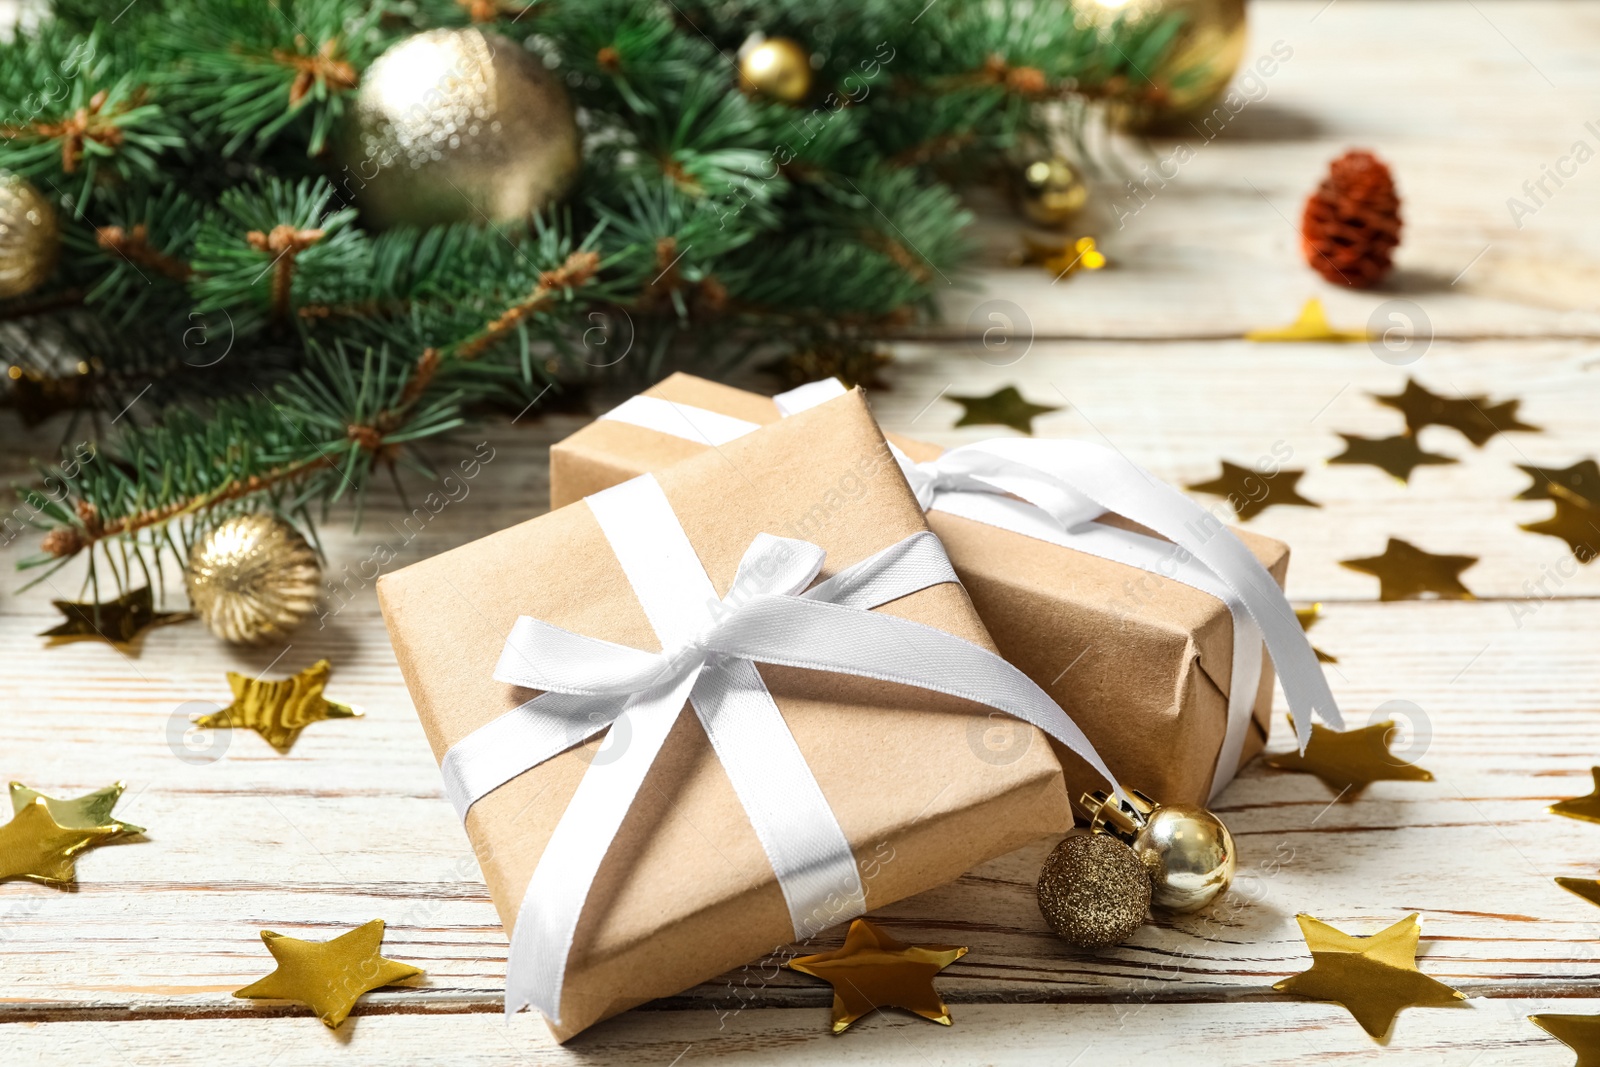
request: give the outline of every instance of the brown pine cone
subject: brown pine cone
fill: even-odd
[[[1363,289],[1378,284],[1392,268],[1391,254],[1399,242],[1401,226],[1400,203],[1389,168],[1368,151],[1351,151],[1332,163],[1329,175],[1307,200],[1302,221],[1302,251],[1308,263],[1328,281]]]

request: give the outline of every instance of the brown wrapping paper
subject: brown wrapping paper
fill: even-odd
[[[1231,680],[1233,628],[1230,613],[1220,600],[1171,579],[935,510],[926,521],[944,542],[956,570],[1001,653],[1049,693],[1077,722],[1122,783],[1167,803],[1203,803],[1208,798],[1225,729]],[[705,445],[615,421],[597,420],[551,448],[551,506],[575,500],[633,476],[703,453]],[[683,374],[674,374],[645,393],[767,425],[781,420],[769,398]],[[1262,751],[1268,733],[1274,680],[1268,659],[1264,668],[1240,765]],[[1287,572],[1288,547],[1275,539],[1234,530],[1281,585]],[[942,452],[938,446],[890,434],[890,439],[919,463]],[[1095,777],[1075,755],[1056,746],[1072,786]],[[1003,759],[1009,740],[1002,731],[991,734],[992,758]],[[809,525],[802,519],[788,533],[808,538]]]
[[[1059,763],[1043,735],[1019,722],[1017,752],[995,761],[982,744],[992,709],[910,687],[818,672],[762,666],[760,670],[856,853],[871,909],[953,879],[976,864],[1071,824]],[[684,989],[790,943],[794,935],[784,901],[760,846],[692,711],[686,711],[672,732],[594,886],[569,962],[559,1039],[634,1005]],[[590,510],[580,502],[381,578],[377,588],[398,661],[437,758],[463,736],[532,696],[491,678],[503,643],[517,616],[527,614],[584,634],[653,651],[660,646]],[[826,576],[927,527],[859,392],[712,451],[656,475],[719,593],[726,592],[749,542],[761,531],[782,535],[798,518],[823,516],[808,532],[827,552]],[[478,802],[465,824],[502,920],[510,932],[536,862],[600,741],[594,740],[529,771]],[[939,628],[994,649],[964,590],[944,583],[877,609]]]

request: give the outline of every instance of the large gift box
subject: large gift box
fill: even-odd
[[[1164,803],[1205,802],[1265,745],[1272,707],[1273,670],[1247,615],[1174,547],[1118,515],[1102,515],[1087,540],[1067,542],[1022,523],[1008,530],[935,506],[926,514],[999,650],[1067,710],[1122,782]],[[673,375],[552,447],[550,477],[553,508],[637,475],[719,449],[755,427],[778,423],[785,414],[773,399],[680,373]],[[1274,539],[1237,530],[1233,531],[1281,588],[1288,565],[1288,546]],[[914,462],[940,457],[939,446],[891,434],[888,439]],[[795,515],[788,532],[803,538],[828,509]],[[1004,759],[1013,739],[1001,728],[988,735],[994,760]],[[1059,752],[1071,782],[1084,781],[1082,761],[1063,749]],[[1225,751],[1231,709],[1235,724],[1231,755]],[[819,435],[811,446],[827,446]]]
[[[517,971],[520,937],[547,938],[543,895],[564,896],[579,871],[540,869],[541,853],[589,848],[582,836],[556,833],[583,782],[629,762],[641,736],[593,737],[518,773],[511,744],[477,745],[478,763],[513,761],[468,808],[455,756],[539,703],[534,692],[494,678],[513,659],[512,631],[592,643],[623,661],[663,648],[659,618],[641,605],[640,587],[661,579],[649,566],[618,561],[623,540],[633,555],[655,552],[658,535],[618,514],[612,495],[642,484],[664,498],[717,595],[739,600],[729,589],[759,534],[785,535],[804,522],[805,539],[827,551],[822,576],[872,563],[888,548],[912,543],[937,557],[919,569],[944,572],[908,596],[880,589],[865,604],[896,596],[867,614],[921,623],[913,636],[939,636],[1008,671],[1056,716],[1061,712],[998,655],[970,600],[953,576],[859,391],[710,450],[676,449],[684,462],[585,502],[577,498],[622,474],[614,468],[584,484],[563,480],[567,506],[386,576],[377,590],[402,673],[483,869],[489,891],[512,938],[511,969]],[[1019,721],[1003,759],[984,740],[1001,714],[988,705],[890,680],[768,663],[758,671],[845,840],[864,894],[818,927],[947,882],[981,862],[1072,824],[1061,767],[1045,734]],[[764,803],[776,825],[805,805],[782,796],[780,746],[759,749],[775,770],[758,784],[774,797],[743,794],[695,714],[705,711],[697,702],[675,719],[600,864],[570,942],[551,1026],[561,1040],[632,1005],[675,993],[792,942],[804,929],[749,813]],[[909,647],[888,659],[888,673],[945,670],[949,657],[924,655]],[[526,669],[561,674],[568,656],[548,656]],[[529,966],[552,966],[549,952]],[[843,639],[840,656],[859,652]],[[755,401],[729,393],[746,410]]]

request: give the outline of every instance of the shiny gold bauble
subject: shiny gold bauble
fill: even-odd
[[[314,550],[290,524],[270,514],[256,513],[229,518],[207,532],[192,546],[184,573],[191,606],[215,635],[230,643],[255,644],[283,637],[314,610],[321,595],[321,569]]]
[[[1225,825],[1210,812],[1198,805],[1174,805],[1156,806],[1133,840],[1132,850],[1149,874],[1152,888],[1151,902],[1156,907],[1172,912],[1189,912],[1205,907],[1230,884],[1235,870],[1236,858],[1234,843]]]
[[[1040,911],[1056,934],[1075,946],[1097,948],[1125,941],[1145,922],[1151,898],[1151,883],[1146,869],[1128,846],[1107,834],[1077,834],[1063,839],[1047,858],[1042,867],[1036,890]]]
[[[1015,198],[1018,208],[1027,219],[1040,227],[1064,227],[1085,205],[1089,195],[1088,186],[1076,167],[1058,156],[1028,160],[1018,169],[1014,181]]]
[[[748,94],[760,94],[782,102],[793,104],[803,101],[809,94],[812,82],[811,56],[799,43],[787,38],[774,37],[764,39],[745,50],[739,58],[739,82],[741,90]]]
[[[571,102],[559,80],[523,47],[505,38],[470,28],[422,32],[390,47],[363,76],[357,99],[339,139],[340,170],[334,184],[352,193],[372,226],[425,225],[463,221],[507,222],[527,218],[563,196],[580,167],[580,139]]]
[[[55,212],[50,202],[32,184],[17,176],[0,172],[0,298],[16,297],[31,291],[44,282],[54,269],[60,247],[60,233]]]
[[[1244,0],[1073,0],[1097,25],[1108,25],[1121,18],[1125,26],[1169,16],[1182,19],[1182,27],[1162,62],[1146,72],[1149,82],[1137,79],[1132,88],[1138,100],[1113,109],[1113,119],[1121,126],[1142,129],[1176,124],[1180,120],[1207,111],[1221,98],[1241,62],[1247,41],[1247,24]]]

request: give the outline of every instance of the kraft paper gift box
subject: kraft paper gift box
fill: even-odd
[[[1233,667],[1233,619],[1218,598],[1162,575],[933,509],[926,520],[942,541],[980,616],[1003,655],[1036,682],[1071,715],[1122,783],[1165,803],[1205,803],[1211,795],[1226,726]],[[659,470],[708,451],[705,442],[612,419],[600,419],[551,447],[551,503],[555,507],[647,471]],[[773,399],[680,373],[646,390],[643,394],[764,426],[784,421]],[[1238,767],[1262,751],[1269,732],[1274,674],[1263,650],[1263,666]],[[1288,547],[1277,540],[1235,529],[1237,535],[1282,587],[1288,569]],[[944,451],[935,445],[891,434],[888,439],[918,463],[931,460]],[[1095,777],[1075,755],[1058,745],[1057,752],[1073,784]],[[802,515],[788,535],[805,538],[809,525]],[[1149,534],[1114,515],[1100,521]],[[1008,739],[1001,734],[995,758],[1002,758]],[[1237,767],[1222,768],[1222,782],[1232,779]]]
[[[1025,742],[1004,760],[988,759],[980,740],[996,712],[982,705],[895,683],[802,669],[760,666],[762,675],[855,853],[870,910],[954,879],[977,864],[1072,824],[1060,765],[1044,734],[1019,722]],[[558,1039],[644,1001],[676,993],[793,942],[794,926],[765,854],[694,713],[677,720],[594,884],[569,959]],[[492,678],[505,638],[521,614],[582,634],[650,651],[661,648],[589,505],[578,502],[386,576],[378,582],[379,597],[399,664],[436,758],[468,734],[534,695]],[[924,518],[858,391],[655,475],[719,594],[724,596],[745,550],[759,533],[779,534],[822,501],[832,514],[807,538],[826,550],[825,577],[926,528]],[[472,806],[465,823],[496,907],[510,933],[535,864],[601,741],[594,739],[525,772]],[[993,646],[963,588],[949,582],[929,587],[876,609],[937,628],[993,651]]]

